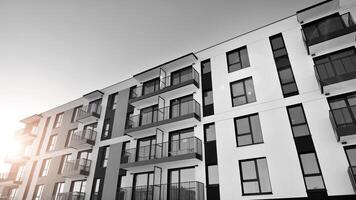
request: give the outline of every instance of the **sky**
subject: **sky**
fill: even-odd
[[[14,131],[24,126],[18,121],[33,114],[42,112],[80,97],[84,94],[107,86],[131,77],[132,75],[188,53],[197,51],[248,31],[293,14],[297,11],[321,1],[321,0],[166,0],[128,0],[102,0],[98,1],[86,0],[52,0],[12,1],[0,0],[0,113],[0,122],[1,126],[0,137],[0,162],[9,149],[4,148],[11,140]]]

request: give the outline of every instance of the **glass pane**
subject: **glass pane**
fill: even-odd
[[[244,93],[243,83],[241,82],[238,82],[234,83],[231,85],[232,89],[232,93],[233,97],[240,96],[238,95],[243,95]]]
[[[245,81],[245,85],[246,89],[245,87],[246,90],[247,100],[250,104],[250,102],[254,102],[256,101],[255,90],[254,92],[254,87],[252,79],[249,79]]]
[[[305,123],[306,123],[305,116],[304,118],[304,113],[301,106],[296,106],[298,107],[293,107],[288,109],[288,110],[290,117],[292,125],[296,124]]]
[[[346,152],[347,156],[351,166],[356,166],[356,148],[352,148],[354,149],[347,149]]]
[[[205,91],[203,95],[204,97],[204,106],[210,105],[213,104],[213,93],[210,89],[210,91]]]
[[[230,65],[235,63],[240,62],[240,57],[239,59],[238,51],[232,51],[234,52],[229,52],[227,56],[228,58],[228,64]]]
[[[202,74],[205,74],[211,72],[211,65],[210,61],[205,61],[207,62],[202,62]]]
[[[238,146],[248,145],[253,143],[252,140],[252,135],[249,134],[249,135],[238,136],[237,138]]]
[[[242,63],[242,67],[245,68],[250,66],[248,55],[247,48],[244,48],[240,50],[241,61]]]
[[[239,63],[237,63],[229,65],[229,72],[231,72],[239,70],[242,68],[240,61]]]
[[[249,118],[247,117],[243,118],[241,118],[236,120],[235,122],[236,124],[237,134],[239,135],[247,133],[250,133],[251,132],[249,122]]]
[[[285,57],[280,57],[275,59],[277,68],[278,69],[285,67],[290,66],[290,64],[288,56],[283,56]]]
[[[293,83],[287,84],[282,86],[283,94],[290,94],[295,92],[299,92],[298,91],[297,87],[294,81]]]
[[[329,17],[327,20],[323,21],[317,25],[318,28],[322,35],[327,35],[336,31],[343,29],[344,27],[343,23],[340,17],[341,16],[332,16],[334,17]]]
[[[245,180],[257,179],[255,164],[255,161],[253,160],[251,161],[245,161],[241,162],[241,169],[242,175],[242,179]]]
[[[272,192],[269,175],[267,163],[266,159],[258,159],[257,162],[259,178],[261,188],[261,192]]]
[[[282,84],[293,82],[294,82],[294,79],[291,68],[285,68],[287,69],[280,70],[278,71],[280,79]]]
[[[235,106],[242,105],[247,103],[246,97],[244,96],[239,96],[241,97],[237,97],[233,98],[233,106]]]
[[[319,189],[324,189],[324,184],[321,176],[311,176],[309,177],[305,177],[305,180],[307,187],[308,190]]]
[[[257,181],[250,182],[250,181],[248,182],[243,182],[243,190],[244,194],[250,194],[259,193],[259,186]]]
[[[205,125],[205,134],[206,142],[213,141],[217,140],[216,139],[215,126],[215,124],[208,124],[210,125]]]
[[[346,107],[346,103],[345,100],[341,99],[343,100],[338,100],[329,102],[331,109],[335,109],[342,108]]]
[[[135,181],[136,181],[135,184],[136,182],[135,186],[140,186],[147,185],[148,178],[148,174],[144,173],[145,174],[137,174],[135,178],[136,178]]]
[[[253,135],[254,143],[259,143],[263,142],[262,132],[260,124],[259,116],[257,115],[255,115],[250,117],[251,122],[252,130]]]
[[[218,166],[216,165],[210,165],[212,166],[208,166],[208,182],[210,185],[213,184],[219,184]]]
[[[309,130],[307,125],[305,124],[303,125],[293,126],[292,129],[294,137],[298,137],[302,136],[309,135]]]
[[[181,76],[181,83],[192,79],[192,68],[188,68],[180,72]]]
[[[278,38],[273,38],[271,41],[272,46],[273,50],[279,49],[284,47],[284,45],[282,37],[276,37]]]
[[[320,173],[319,168],[316,157],[314,153],[309,153],[305,154],[301,154],[300,156],[303,169],[305,175],[312,174]]]
[[[175,171],[170,171],[170,183],[178,183],[179,181],[179,171],[177,170],[173,170]]]
[[[196,168],[189,168],[185,169],[181,169],[180,172],[180,181],[178,181],[182,183],[185,182],[195,181],[195,176],[194,169]]]

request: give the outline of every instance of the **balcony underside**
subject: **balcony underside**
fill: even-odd
[[[343,29],[334,33],[332,33],[326,36],[306,42],[306,44],[308,48],[309,54],[314,55],[318,55],[328,53],[330,53],[326,51],[347,46],[355,42],[356,33],[356,26],[351,26],[353,27]]]
[[[340,8],[340,4],[339,0],[325,0],[327,1],[322,1],[322,2],[306,8],[297,12],[297,19],[299,23],[306,23],[308,22],[316,19],[323,16],[324,15],[335,11],[339,9]]]
[[[350,73],[349,73],[334,77],[322,80],[319,81],[321,89],[321,93],[325,94],[326,93],[330,93],[343,89],[350,89],[355,88],[356,84],[356,72],[352,72]]]
[[[133,99],[130,99],[129,102],[132,105],[137,108],[143,108],[157,103],[158,101],[158,96],[162,97],[164,99],[168,99],[175,98],[181,96],[182,96],[188,92],[186,91],[195,91],[196,88],[199,88],[199,84],[193,79],[182,83],[175,85],[170,86],[165,88],[146,95],[141,96]]]
[[[187,127],[192,125],[199,121],[200,121],[200,117],[198,114],[194,113],[191,113],[177,117],[165,120],[143,125],[138,127],[133,128],[125,129],[125,134],[132,136],[142,134],[143,132],[147,132],[151,134],[153,131],[154,133],[157,127],[158,127],[163,131],[177,127],[183,126]]]
[[[6,163],[17,164],[23,164],[30,160],[30,158],[28,157],[24,157],[24,156],[22,157],[16,157],[10,158],[12,157],[7,157],[5,160]]]
[[[79,171],[67,172],[62,175],[66,178],[77,179],[85,178],[89,176],[89,172],[84,170],[77,170]]]
[[[195,160],[201,161],[202,160],[202,156],[197,153],[191,153],[187,154],[179,155],[167,157],[154,159],[139,161],[131,163],[124,163],[120,164],[120,168],[127,169],[133,168],[137,168],[143,166],[147,167],[147,165],[155,166],[153,165],[155,165],[164,163],[172,165],[177,162],[184,161],[186,161],[190,163]]]
[[[77,121],[84,124],[90,123],[97,122],[100,117],[100,114],[93,112],[91,113],[86,114],[88,115],[78,117]]]
[[[86,139],[76,142],[71,142],[69,145],[69,147],[77,150],[89,149],[91,148],[95,145],[95,141]]]

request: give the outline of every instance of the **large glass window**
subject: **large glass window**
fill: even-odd
[[[36,185],[34,193],[33,200],[42,200],[43,197],[41,196],[43,195],[42,192],[43,194],[44,185]]]
[[[232,72],[245,68],[250,66],[247,49],[247,47],[245,46],[228,52],[226,54],[227,58],[228,70],[229,73]]]
[[[234,119],[235,123],[237,146],[242,146],[254,144],[263,143],[262,131],[261,130],[260,122],[258,114],[254,114],[252,115],[251,115],[240,117]]]
[[[76,122],[78,114],[80,109],[82,109],[83,106],[77,106],[79,107],[75,107],[73,110],[73,112],[71,120],[72,124],[74,122]]]
[[[181,116],[187,114],[191,113],[194,111],[193,108],[193,95],[188,95],[190,96],[187,96],[171,100],[170,105],[170,117],[173,118]]]
[[[331,113],[333,117],[337,127],[346,127],[354,125],[356,125],[356,93],[351,93],[340,96],[338,96],[328,99],[329,105],[331,109]]]
[[[67,154],[62,156],[58,171],[58,174],[63,174],[65,167],[66,164],[69,160],[70,162],[71,156],[71,154]]]
[[[149,160],[154,158],[155,156],[155,152],[156,148],[155,147],[156,141],[156,137],[154,136],[152,137],[150,137],[139,139],[137,145],[138,148],[135,150],[137,151],[136,156],[136,161]]]
[[[58,135],[52,135],[49,140],[48,146],[47,147],[47,151],[52,151],[56,148],[55,147],[57,141]]]
[[[18,189],[19,188],[12,188],[11,190],[10,188],[9,196],[7,200],[16,200],[16,196]]]
[[[105,139],[109,137],[110,136],[110,132],[111,128],[110,130],[111,120],[109,119],[105,119],[104,122],[102,135],[102,139]]]
[[[78,129],[71,129],[70,131],[69,129],[67,136],[65,144],[65,147],[69,147],[68,146],[71,140],[73,135],[77,130]]]
[[[59,197],[58,199],[59,194],[64,192],[64,184],[66,183],[62,182],[58,182],[54,184],[56,185],[55,186],[53,192],[53,199],[55,200],[59,200]]]
[[[140,122],[141,126],[152,123],[157,122],[158,118],[158,105],[154,105],[149,107],[141,109],[140,113]]]
[[[110,146],[105,146],[107,147],[103,147],[102,156],[101,167],[107,167],[109,155],[110,150]]]
[[[153,191],[152,184],[153,186],[153,181],[154,177],[153,172],[145,172],[147,173],[134,174],[134,180],[133,195],[133,199],[139,199],[148,200],[152,199]]]
[[[47,159],[43,160],[43,161],[40,175],[43,176],[47,176],[49,171],[51,160],[52,159]]]
[[[86,184],[86,180],[76,180],[78,181],[74,181],[71,183],[70,192],[74,193],[73,194],[72,199],[77,199],[81,200],[85,198],[85,192]]]
[[[204,126],[205,142],[216,141],[216,139],[215,124],[213,123],[209,123],[211,124],[205,124]]]
[[[292,129],[292,130],[294,137],[299,137],[307,135],[310,135],[309,126],[308,128],[307,120],[306,120],[303,108],[301,104],[297,104],[299,105],[292,106],[287,108],[290,122]]]
[[[55,120],[53,128],[57,128],[61,126],[63,120],[64,114],[65,113],[59,113],[58,115],[57,113]]]
[[[253,82],[252,78],[249,78],[241,80],[231,83],[230,84],[232,99],[232,104],[233,106],[237,106],[253,102],[257,101],[256,100],[256,99]]]
[[[149,94],[159,90],[160,88],[160,78],[156,78],[154,79],[143,83],[142,94],[143,95]]]
[[[262,194],[270,194],[273,192],[272,191],[266,158],[258,158],[254,159],[244,160],[239,161],[241,177],[243,195]]]
[[[192,67],[190,66],[183,69],[177,70],[179,71],[173,72],[171,74],[171,85],[175,85],[192,79]]]
[[[170,133],[169,140],[169,155],[171,156],[185,154],[194,152],[194,149],[195,141],[193,137],[194,135],[194,128],[187,128],[189,129],[185,129],[176,131]]]
[[[324,183],[323,180],[320,169],[319,164],[317,160],[316,155],[315,153],[305,153],[299,155],[302,166],[303,173],[305,182],[307,189],[307,190],[324,189],[325,189]]]

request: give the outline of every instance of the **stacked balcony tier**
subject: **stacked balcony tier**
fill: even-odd
[[[91,160],[82,158],[79,159],[68,161],[65,163],[63,174],[64,177],[73,178],[85,178],[89,175],[91,163]]]

